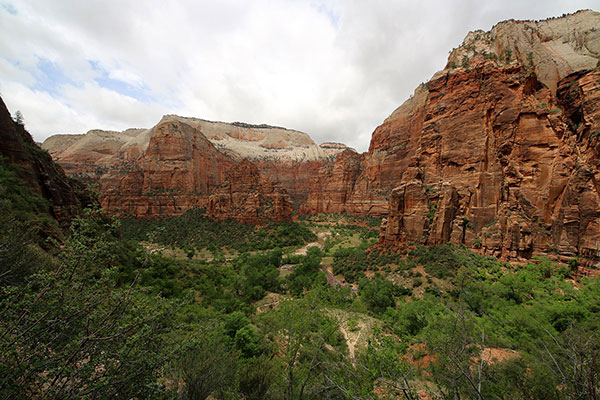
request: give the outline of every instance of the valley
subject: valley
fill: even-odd
[[[0,323],[0,399],[286,399],[421,399],[575,399],[596,400],[600,391],[600,41],[600,12],[584,10],[539,21],[506,20],[485,31],[469,32],[461,45],[449,52],[447,64],[373,130],[368,151],[360,153],[344,144],[330,141],[318,144],[305,132],[266,124],[230,123],[166,114],[153,127],[112,131],[93,129],[83,134],[53,135],[37,146],[19,114],[14,119],[0,98]]]

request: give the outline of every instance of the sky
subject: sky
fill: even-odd
[[[84,133],[92,129],[118,130],[153,127],[166,113],[218,121],[276,125],[307,132],[317,144],[328,141],[341,142],[362,151],[367,151],[373,130],[412,94],[416,87],[444,67],[450,50],[460,45],[468,32],[477,29],[489,30],[497,22],[508,19],[542,19],[587,8],[600,10],[600,0],[421,0],[205,0],[0,0],[0,94],[11,112],[21,111],[27,128],[38,142],[56,133]]]

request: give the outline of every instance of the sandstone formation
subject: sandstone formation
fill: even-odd
[[[564,260],[579,257],[583,263],[598,264],[600,245],[600,217],[598,141],[600,137],[598,73],[600,37],[596,32],[600,14],[588,10],[567,17],[534,23],[509,21],[498,24],[491,33],[471,33],[465,41],[466,45],[452,52],[446,69],[437,73],[429,82],[418,87],[412,97],[396,110],[373,133],[369,151],[362,155],[343,152],[332,165],[325,165],[314,178],[304,212],[341,212],[361,214],[386,215],[380,241],[386,244],[412,243],[435,244],[450,242],[461,244],[507,259],[528,258],[538,255],[552,255]],[[488,55],[504,53],[505,38],[517,31],[532,32],[527,26],[536,26],[540,33],[531,64],[522,65],[522,56],[529,54],[521,39],[511,42],[513,59],[509,61]],[[455,66],[455,60],[462,54],[470,54],[462,66]],[[471,48],[473,40],[487,43],[485,48]]]
[[[292,204],[289,195],[271,180],[261,175],[257,166],[248,160],[244,159],[232,167],[224,184],[210,195],[207,210],[209,215],[249,222],[265,220],[285,221],[290,218],[292,211]]]
[[[48,138],[43,145],[71,175],[100,184],[102,206],[108,213],[121,216],[150,217],[180,214],[193,207],[205,207],[210,216],[217,218],[233,218],[248,222],[264,220],[285,220],[290,218],[292,210],[291,196],[284,189],[303,199],[302,187],[316,168],[320,167],[319,160],[325,159],[324,153],[307,135],[300,132],[264,125],[257,126],[239,123],[229,124],[167,115],[152,129],[131,129],[121,132],[94,130],[84,135],[59,135]]]
[[[246,221],[288,218],[294,208],[302,213],[329,212],[386,216],[380,240],[384,244],[410,243],[439,244],[448,241],[478,249],[487,254],[513,259],[549,254],[565,260],[576,257],[591,265],[598,264],[600,245],[600,200],[599,196],[600,102],[600,13],[585,10],[572,15],[537,22],[512,20],[499,23],[489,32],[470,32],[462,46],[451,51],[446,68],[416,89],[414,94],[374,131],[368,152],[361,155],[341,144],[327,143],[318,146],[304,133],[265,125],[229,124],[168,115],[155,128],[114,133],[92,131],[76,140],[68,136],[44,143],[71,174],[82,174],[100,181],[103,192],[103,204],[110,213],[140,216],[174,215],[194,206],[206,207],[210,215],[221,218],[231,217]]]
[[[558,81],[576,71],[595,68],[600,58],[600,13],[589,10],[583,10],[558,18],[552,18],[541,21],[521,21],[509,20],[498,23],[489,32],[477,31],[468,34],[460,47],[452,51],[448,59],[447,69],[453,66],[465,66],[483,59],[489,60],[498,64],[508,63],[525,65],[533,68],[539,80],[555,93]]]
[[[6,163],[18,166],[19,175],[31,190],[48,201],[48,212],[59,224],[63,229],[68,227],[72,217],[78,214],[81,206],[87,204],[90,200],[81,184],[67,177],[61,167],[54,162],[50,156],[35,144],[30,134],[25,130],[23,126],[15,123],[2,99],[0,97],[0,156],[6,159]]]
[[[597,265],[600,260],[600,192],[599,180],[600,100],[600,56],[599,13],[584,11],[565,17],[538,22],[506,21],[495,26],[490,33],[470,33],[462,47],[452,52],[446,69],[437,73],[428,83],[417,88],[413,97],[391,115],[374,133],[363,173],[388,188],[390,179],[397,183],[390,193],[388,216],[382,227],[381,242],[386,244],[409,243],[438,244],[451,242],[481,249],[485,253],[509,259],[546,255],[556,256],[564,261],[578,256],[583,264]],[[507,49],[515,58],[511,61],[490,57],[491,51],[500,54]],[[469,58],[459,67],[455,67],[457,60],[466,54]],[[522,59],[531,52],[528,63]],[[508,36],[515,38],[508,47]]]
[[[201,131],[183,121],[169,117],[164,119],[155,127],[143,134],[149,136],[147,148],[140,149],[131,144],[115,158],[121,161],[103,171],[99,180],[102,193],[102,206],[112,214],[139,217],[152,217],[164,215],[178,215],[193,207],[206,207],[208,215],[218,219],[233,218],[247,222],[254,222],[266,219],[281,220],[290,219],[291,205],[289,197],[275,182],[269,182],[258,170],[256,165],[246,159],[237,160],[217,149]]]
[[[350,150],[355,151],[354,149],[347,146],[345,144],[333,142],[326,142],[319,145],[319,146],[323,151],[327,157],[333,162],[337,156],[341,153],[346,150]]]
[[[392,114],[385,124],[406,127],[406,119],[419,115],[409,129],[402,128],[403,136],[410,139],[407,148],[410,154],[407,162],[394,168],[395,173],[400,173],[399,185],[391,191],[387,224],[382,230],[382,243],[412,242],[431,244],[452,242],[483,249],[486,253],[511,258],[553,254],[566,258],[581,256],[597,261],[600,244],[599,148],[600,126],[600,71],[580,71],[561,80],[557,86],[557,95],[537,79],[536,73],[519,66],[499,67],[491,63],[484,62],[471,69],[448,70],[429,82],[424,101],[415,114],[405,115]],[[377,143],[386,143],[391,137],[374,135],[372,147],[378,148]]]

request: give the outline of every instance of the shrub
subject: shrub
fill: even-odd
[[[363,278],[360,283],[360,295],[367,308],[373,312],[379,314],[384,312],[388,307],[392,307],[395,305],[394,296],[394,284],[389,280],[381,278],[377,278],[371,281]]]

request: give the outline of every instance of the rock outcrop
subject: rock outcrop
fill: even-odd
[[[346,150],[350,150],[355,151],[354,149],[349,147],[342,143],[330,142],[325,142],[319,145],[325,154],[331,161],[335,161],[335,159],[338,155]]]
[[[231,218],[246,222],[257,222],[265,219],[282,220],[290,219],[291,203],[287,193],[258,170],[257,166],[246,158],[238,160],[218,150],[199,129],[177,118],[167,117],[152,129],[138,133],[133,142],[126,142],[109,158],[98,178],[102,194],[101,203],[103,208],[113,215],[140,217],[151,217],[180,214],[194,207],[206,208],[208,215],[216,219]],[[146,148],[140,148],[146,139],[140,135],[148,137]]]
[[[496,25],[491,32],[470,33],[462,46],[451,53],[446,69],[437,73],[428,83],[417,88],[413,97],[398,109],[374,132],[363,173],[386,190],[395,183],[390,193],[388,215],[382,227],[380,241],[387,244],[409,243],[438,244],[450,242],[480,249],[484,253],[507,259],[525,259],[548,254],[564,261],[577,257],[586,266],[598,265],[600,261],[600,168],[600,71],[597,66],[600,58],[600,13],[582,11],[566,17],[539,22],[507,21]]]
[[[262,175],[256,165],[247,159],[243,160],[235,164],[229,173],[225,183],[210,195],[207,209],[208,215],[220,218],[228,218],[246,222],[251,222],[267,220],[284,221],[290,218],[292,211],[292,203],[288,193],[280,189],[279,185]]]
[[[412,242],[428,244],[440,244],[448,241],[482,249],[485,253],[507,258],[528,258],[538,255],[556,254],[564,259],[581,256],[596,260],[600,246],[599,140],[600,132],[600,71],[580,71],[559,81],[556,95],[536,77],[536,73],[521,66],[498,67],[492,63],[483,62],[471,69],[448,70],[430,81],[422,96],[426,99],[416,112],[410,115],[394,113],[386,123],[406,127],[408,119],[419,116],[409,129],[403,128],[401,137],[416,139],[406,147],[410,152],[405,163],[394,168],[394,174],[400,174],[397,187],[391,191],[388,219],[381,238],[384,243]],[[387,143],[390,137],[381,137],[381,143]],[[374,134],[375,149],[378,137]]]
[[[2,99],[0,97],[0,156],[6,159],[6,164],[18,166],[19,176],[33,192],[48,201],[48,212],[58,223],[60,227],[67,229],[73,216],[78,215],[81,206],[88,204],[90,200],[82,184],[67,177],[60,166],[54,163],[50,155],[37,146],[30,135],[22,125],[15,123]]]
[[[332,168],[337,154],[350,149],[343,144],[329,143],[318,146],[305,133],[267,125],[253,125],[236,122],[230,124],[172,115],[167,115],[152,129],[132,129],[121,132],[93,130],[83,135],[57,135],[49,138],[42,144],[70,174],[84,180],[100,183],[102,205],[110,214],[140,217],[153,217],[165,215],[177,215],[192,207],[205,207],[215,218],[230,217],[240,220],[271,219],[279,220],[289,218],[293,209],[304,208],[310,195],[311,181],[322,168]],[[247,178],[253,185],[245,185],[234,176],[236,169],[247,172]],[[239,162],[251,162],[257,169],[236,167]],[[251,212],[251,203],[258,207]],[[241,215],[235,211],[245,210]],[[242,201],[246,197],[254,200]],[[231,193],[227,199],[225,193]]]
[[[485,59],[500,64],[510,63],[523,65],[533,68],[539,80],[555,94],[559,80],[576,71],[595,68],[600,58],[600,13],[589,10],[583,10],[573,14],[565,15],[559,18],[552,18],[540,21],[521,21],[511,20],[500,22],[488,32],[479,30],[468,34],[462,44],[451,52],[446,68],[469,65]]]

